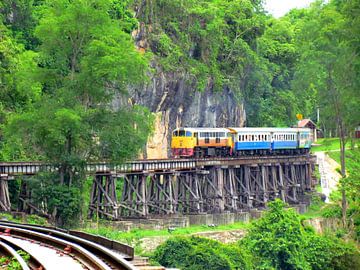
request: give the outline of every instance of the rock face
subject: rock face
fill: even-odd
[[[170,148],[171,131],[178,127],[225,127],[234,126],[238,127],[243,126],[245,119],[245,113],[243,104],[237,102],[233,92],[226,87],[222,92],[214,92],[208,88],[202,92],[195,90],[194,83],[191,84],[186,76],[179,74],[159,72],[151,78],[151,82],[141,88],[132,88],[129,92],[133,103],[148,107],[156,116],[154,136],[148,141],[146,158],[165,158],[169,156]]]
[[[130,104],[137,104],[147,107],[156,115],[155,126],[153,137],[149,139],[146,152],[144,157],[149,158],[166,158],[170,156],[170,143],[172,130],[178,127],[241,127],[245,124],[246,117],[243,104],[237,100],[234,94],[230,89],[226,87],[220,92],[213,92],[211,80],[208,83],[208,87],[203,91],[196,90],[196,78],[187,74],[182,74],[179,72],[164,72],[154,61],[152,64],[155,71],[149,77],[149,81],[146,85],[129,88],[130,99]],[[141,53],[150,50],[151,47],[147,39],[152,27],[141,22],[138,29],[132,32],[137,50]],[[116,107],[124,103],[125,99],[121,98],[116,101],[112,104]]]

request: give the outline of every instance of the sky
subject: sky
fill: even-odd
[[[289,11],[294,8],[301,8],[309,6],[310,3],[314,1],[315,0],[265,0],[266,4],[265,5],[265,9],[271,14],[275,17],[280,17],[284,15]]]

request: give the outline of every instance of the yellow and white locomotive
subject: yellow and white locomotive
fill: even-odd
[[[173,131],[171,144],[172,154],[173,157],[186,157],[223,156],[227,156],[232,155],[232,150],[234,146],[232,131],[228,129],[224,128],[178,128]]]

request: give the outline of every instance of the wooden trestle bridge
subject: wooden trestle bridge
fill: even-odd
[[[86,168],[87,174],[94,176],[90,195],[89,216],[97,214],[113,219],[130,218],[144,218],[161,215],[180,214],[221,213],[226,211],[235,212],[245,211],[255,208],[265,207],[267,202],[279,198],[291,204],[301,203],[306,193],[312,190],[314,186],[313,172],[315,161],[313,156],[305,155],[301,156],[279,156],[203,159],[176,159],[144,160],[129,162],[120,166],[114,166],[104,163],[96,163],[88,164]],[[22,179],[34,175],[42,170],[56,170],[56,168],[42,163],[26,162],[18,163],[0,163],[0,209],[4,211],[11,211],[8,187],[8,182],[18,176],[23,175]],[[28,193],[21,190],[19,200],[31,206],[31,198],[21,195]]]

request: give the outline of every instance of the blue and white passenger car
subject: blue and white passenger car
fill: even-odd
[[[297,154],[306,153],[309,151],[312,142],[310,129],[304,128],[228,128],[232,131],[234,138],[234,149],[233,154],[238,156],[245,155],[252,155],[257,154],[261,155],[278,154]]]

